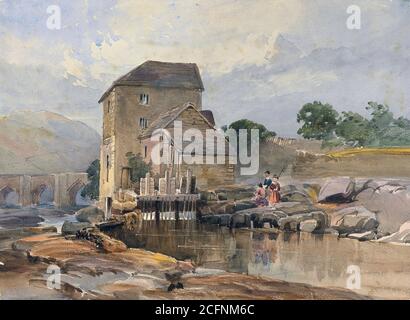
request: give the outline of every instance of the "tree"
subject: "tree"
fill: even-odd
[[[334,138],[334,132],[336,128],[337,123],[338,113],[330,104],[323,104],[319,101],[315,101],[312,103],[308,103],[303,106],[297,115],[297,122],[302,123],[302,127],[297,131],[298,134],[303,136],[305,139],[328,140]]]
[[[229,125],[229,129],[234,129],[237,133],[238,135],[240,129],[247,129],[247,136],[251,138],[251,130],[254,129],[258,129],[259,131],[259,138],[261,142],[266,141],[267,138],[276,136],[276,134],[274,131],[270,131],[263,125],[246,119],[242,119],[232,123]]]
[[[354,146],[399,146],[410,145],[410,120],[406,118],[402,117],[395,119],[393,114],[387,105],[380,104],[376,102],[369,102],[365,109],[370,112],[370,117],[367,118],[355,112],[349,111],[342,112],[341,116],[328,104],[324,105],[319,102],[314,102],[309,104],[305,104],[297,115],[298,123],[303,122],[303,126],[297,132],[305,138],[322,140],[322,146],[331,147],[343,145]]]
[[[133,183],[139,182],[140,178],[143,178],[147,175],[145,174],[151,171],[151,166],[145,162],[140,154],[134,154],[129,152],[126,155],[128,159],[128,164],[130,168],[130,178]]]
[[[91,163],[86,172],[87,172],[89,182],[86,185],[81,192],[81,196],[84,197],[89,197],[89,198],[94,200],[98,199],[99,195],[99,189],[100,167],[100,161],[97,159]]]
[[[372,134],[372,129],[369,120],[365,118],[359,114],[354,112],[349,111],[347,112],[342,112],[342,114],[338,121],[335,131],[337,136],[343,139],[344,144],[352,146],[362,146],[366,145],[369,141]]]

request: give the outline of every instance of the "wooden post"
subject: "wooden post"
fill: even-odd
[[[157,200],[155,202],[155,219],[156,221],[160,221],[160,202],[158,197]]]
[[[189,169],[187,169],[186,176],[186,190],[184,190],[184,193],[189,194],[191,193],[191,185],[192,171]]]
[[[175,220],[178,221],[179,221],[179,205],[178,196],[175,200],[175,205],[174,203],[175,211]]]

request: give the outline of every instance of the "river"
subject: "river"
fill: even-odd
[[[154,221],[145,221],[132,230],[128,230],[124,227],[118,227],[110,232],[112,236],[125,242],[129,247],[140,248],[169,255],[181,260],[190,259],[199,267],[264,276],[291,282],[307,283],[315,286],[347,288],[348,282],[357,293],[369,295],[375,298],[390,299],[410,299],[410,247],[372,242],[360,242],[356,240],[339,238],[333,235],[317,235],[306,233],[271,233],[263,231],[233,230],[209,225],[204,225],[191,221],[162,221],[158,224]]]
[[[410,299],[410,247],[372,242],[361,242],[332,235],[317,235],[306,233],[270,233],[266,230],[262,231],[235,230],[209,225],[200,224],[194,221],[162,221],[158,223],[154,221],[144,221],[131,231],[123,227],[117,227],[109,232],[112,236],[125,242],[129,247],[140,248],[169,255],[181,260],[191,260],[201,269],[215,269],[261,276],[292,282],[307,283],[315,286],[346,288],[347,283],[352,276],[348,270],[360,275],[360,289],[355,289],[355,292],[377,298],[390,299]],[[23,235],[18,232],[19,228],[26,226],[45,225],[53,225],[60,229],[64,220],[74,221],[73,211],[65,211],[48,208],[26,209],[0,210],[0,251],[11,248],[11,243]]]

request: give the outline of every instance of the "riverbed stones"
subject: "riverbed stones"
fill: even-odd
[[[287,216],[284,212],[275,210],[276,211],[268,210],[260,210],[262,211],[257,211],[250,214],[250,218],[253,222],[253,226],[256,228],[261,228],[267,223],[272,227],[278,227],[279,225],[279,219],[280,219]]]
[[[400,228],[399,231],[388,236],[383,237],[378,240],[380,242],[384,242],[403,243],[410,243],[410,221],[406,221]]]
[[[334,202],[339,203],[344,202],[348,202],[350,201],[355,189],[355,181],[349,177],[336,177],[327,180],[321,188],[318,197],[318,202]]]
[[[73,222],[65,221],[61,229],[62,235],[74,235],[79,231],[83,229],[90,228],[94,227],[91,224],[87,222]]]
[[[211,201],[207,202],[205,201],[201,201],[198,205],[197,210],[198,208],[198,213],[202,216],[210,215],[225,214],[231,214],[235,212],[235,202],[231,200],[227,201]]]
[[[309,220],[302,221],[300,224],[300,231],[304,232],[308,232],[311,233],[316,230],[317,226],[318,228],[318,223],[317,221],[313,219],[309,219]]]
[[[251,225],[251,221],[250,214],[248,214],[239,212],[234,214],[233,214],[231,218],[230,225],[231,228],[237,228],[250,227]]]
[[[340,210],[333,214],[332,219],[332,227],[339,231],[341,233],[360,233],[370,231],[375,231],[379,225],[377,219],[376,214],[368,210],[362,206],[355,207],[351,207]]]
[[[243,200],[239,201],[235,201],[234,203],[234,206],[235,212],[241,211],[243,210],[252,209],[257,207],[255,203],[255,201],[249,200]]]
[[[90,207],[92,206],[84,208],[76,212],[75,216],[78,222],[84,222],[94,224],[101,222],[104,220],[104,211],[96,207]]]
[[[226,226],[230,226],[231,220],[231,215],[229,214],[219,214],[217,215],[210,215],[204,216],[201,218],[201,222],[213,225]]]
[[[373,231],[369,231],[361,233],[356,233],[348,234],[347,237],[353,239],[355,239],[361,241],[365,241],[376,240],[377,238],[377,236],[375,232]]]
[[[296,231],[301,230],[300,225],[303,221],[310,220],[314,220],[316,225],[314,231],[319,231],[325,229],[327,226],[327,222],[326,214],[320,211],[315,211],[310,213],[304,214],[297,214],[289,216],[279,219],[278,223],[280,230],[291,231]],[[306,228],[310,228],[307,225]],[[310,227],[312,224],[310,222]]]

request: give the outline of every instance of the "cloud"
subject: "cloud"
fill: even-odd
[[[181,62],[196,62],[199,66],[205,83],[204,107],[212,109],[219,124],[225,124],[244,116],[259,121],[283,135],[295,135],[296,129],[295,114],[304,103],[317,99],[331,102],[338,108],[362,110],[367,101],[372,100],[389,103],[397,114],[409,115],[410,95],[408,91],[410,60],[410,38],[403,35],[410,34],[410,5],[409,1],[369,0],[355,0],[362,12],[362,29],[354,31],[346,29],[347,7],[351,5],[351,0],[222,0],[193,1],[149,0],[61,1],[63,29],[52,32],[45,27],[47,1],[25,2],[5,0],[0,2],[0,40],[2,44],[2,56],[0,62],[0,113],[7,113],[11,110],[20,109],[50,110],[81,120],[99,130],[101,126],[101,111],[97,101],[102,92],[118,77],[148,59]]]
[[[92,51],[96,59],[117,66],[126,64],[133,65],[149,59],[156,60],[179,61],[196,61],[200,67],[214,73],[225,73],[230,71],[238,65],[255,64],[259,65],[265,63],[266,50],[271,47],[279,33],[288,30],[291,25],[295,24],[302,13],[302,6],[300,1],[291,0],[215,1],[217,0],[195,2],[189,1],[177,1],[173,2],[160,0],[161,1],[121,1],[115,8],[116,13],[108,22],[116,41],[110,35],[100,44],[92,46]]]

